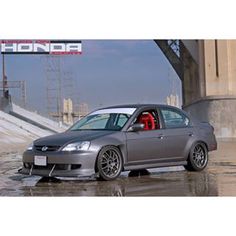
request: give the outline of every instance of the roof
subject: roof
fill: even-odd
[[[136,109],[148,107],[147,108],[153,107],[166,108],[170,108],[174,109],[179,110],[183,113],[188,117],[191,117],[191,115],[187,112],[177,107],[172,106],[165,104],[126,104],[122,105],[118,105],[105,107],[99,108],[93,111],[93,112],[104,109],[122,108],[136,108]]]
[[[99,109],[115,108],[142,108],[155,106],[156,107],[172,107],[174,106],[170,106],[165,104],[125,104],[123,105],[119,105],[111,106],[100,108]]]

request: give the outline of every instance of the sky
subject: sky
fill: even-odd
[[[166,103],[166,97],[173,91],[180,95],[181,93],[181,84],[177,75],[167,60],[153,40],[82,40],[82,54],[78,55],[60,56],[62,73],[70,73],[74,81],[73,88],[73,92],[77,101],[81,103],[84,102],[89,104],[89,110],[93,110],[97,108],[112,105],[134,103]],[[47,84],[46,75],[45,56],[33,55],[6,55],[5,59],[6,69],[6,74],[9,81],[22,80],[26,80],[27,94],[27,105],[33,109],[45,114],[47,103],[46,88]],[[19,91],[14,89],[10,90],[11,95],[19,96]],[[2,76],[2,67],[0,70]],[[2,65],[2,57],[0,62]]]

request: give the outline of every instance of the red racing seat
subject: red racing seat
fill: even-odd
[[[149,113],[145,114],[143,114],[139,117],[138,122],[142,124],[144,124],[144,130],[154,130],[155,128],[155,124],[154,117]]]

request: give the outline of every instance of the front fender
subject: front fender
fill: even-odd
[[[121,152],[124,164],[127,163],[127,152],[126,141],[126,137],[123,132],[118,132],[118,133],[110,135],[96,139],[91,142],[91,148],[95,151],[97,152],[97,156],[103,147],[108,146],[114,146],[118,147]]]

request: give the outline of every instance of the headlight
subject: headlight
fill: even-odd
[[[82,150],[85,151],[89,149],[90,143],[89,141],[85,141],[81,142],[71,143],[65,146],[62,150],[63,151],[78,151]]]
[[[32,151],[33,149],[33,145],[35,144],[31,143],[27,148],[27,151]]]

